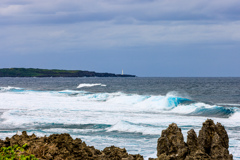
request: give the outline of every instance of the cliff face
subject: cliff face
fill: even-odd
[[[187,140],[187,144],[183,140],[183,136],[179,127],[173,122],[167,129],[162,131],[161,137],[158,140],[157,148],[157,152],[158,160],[233,160],[233,155],[229,154],[228,147],[229,138],[225,129],[220,123],[214,124],[213,120],[207,119],[203,124],[198,137],[193,129],[188,131]]]
[[[4,69],[0,69],[0,77],[137,77],[134,75],[124,75],[108,73],[98,73],[90,71],[72,70],[53,70],[43,69],[25,68],[6,68]]]

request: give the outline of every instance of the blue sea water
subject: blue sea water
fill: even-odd
[[[160,136],[162,130],[167,128],[169,124],[174,123],[181,127],[186,141],[187,131],[193,128],[198,133],[204,121],[209,118],[224,125],[229,135],[229,149],[235,160],[240,158],[240,78],[143,78],[138,77],[134,78],[0,78],[0,138],[10,137],[18,131],[27,130],[29,135],[33,133],[39,136],[49,135],[55,133],[69,133],[74,138],[80,138],[88,144],[100,149],[113,145],[120,147],[125,147],[129,153],[135,154],[139,153],[147,159],[149,157],[156,157],[156,152],[157,140]]]

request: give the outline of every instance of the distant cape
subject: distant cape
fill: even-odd
[[[104,73],[99,73],[92,71],[73,70],[68,70],[52,69],[48,69],[30,68],[3,68],[1,69],[0,70],[0,77],[137,77],[134,75],[130,75],[126,74],[122,75],[123,74]]]

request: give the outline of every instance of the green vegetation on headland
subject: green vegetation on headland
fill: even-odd
[[[26,68],[25,68],[2,68],[4,69],[0,69],[0,77],[137,77],[134,75],[129,75],[125,74],[123,75],[119,74],[105,73],[98,73],[91,71],[73,70],[69,70],[47,69]]]
[[[14,159],[23,160],[38,160],[35,156],[26,152],[25,149],[27,146],[27,144],[25,144],[21,147],[20,147],[17,145],[5,147],[2,147],[0,150],[0,160],[16,160]]]

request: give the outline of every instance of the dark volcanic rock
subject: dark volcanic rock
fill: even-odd
[[[187,138],[187,145],[189,150],[189,154],[191,155],[195,153],[197,149],[198,145],[197,141],[198,141],[196,133],[193,129],[190,130],[186,133],[188,133]]]
[[[27,144],[26,152],[22,154],[27,155],[33,154],[40,159],[69,160],[113,160],[111,159],[118,160],[143,160],[143,157],[140,155],[132,155],[127,153],[126,149],[123,149],[113,146],[105,148],[103,151],[96,149],[92,146],[87,146],[82,140],[78,138],[74,140],[69,134],[54,134],[47,137],[43,137],[37,138],[34,134],[30,136],[27,135],[26,131],[22,131],[22,135],[15,135],[11,138],[6,137],[6,141],[0,140],[0,147],[6,147],[16,145],[22,146],[25,144]]]
[[[184,142],[183,135],[180,128],[174,123],[170,124],[168,128],[162,131],[161,137],[158,139],[157,150],[157,154],[158,158],[154,159],[150,157],[150,160],[219,160],[232,160],[233,156],[229,154],[228,147],[229,139],[226,131],[224,127],[219,122],[215,125],[212,120],[208,119],[203,124],[198,136],[192,128],[188,133],[187,138],[187,143]],[[128,154],[125,148],[120,148],[113,146],[107,147],[102,151],[96,149],[92,146],[88,146],[80,139],[74,139],[68,134],[54,134],[47,137],[36,137],[34,134],[30,136],[27,135],[26,131],[23,131],[21,135],[15,135],[11,138],[7,137],[4,141],[0,139],[0,147],[6,147],[16,145],[22,146],[25,144],[27,144],[26,152],[21,154],[27,155],[34,154],[38,159],[66,160],[112,160],[143,160],[143,158],[140,154],[134,155]]]
[[[172,123],[167,129],[162,131],[162,135],[161,136],[158,140],[157,151],[157,156],[161,158],[159,159],[163,159],[165,157],[170,157],[176,159],[182,159],[187,156],[186,155],[188,151],[186,143],[184,141],[183,135],[180,128],[174,123]]]
[[[223,142],[224,138],[223,140],[217,133],[215,133],[212,140],[210,155],[212,159],[220,160],[221,158],[221,160],[224,159],[229,160],[233,159],[232,155],[229,155],[229,153],[228,148],[227,148],[223,146]]]
[[[118,147],[112,146],[111,147],[107,147],[101,152],[104,153],[102,156],[103,159],[112,160],[143,160],[143,157],[142,156],[138,154],[139,155],[129,155],[124,147],[123,149],[122,149]]]
[[[229,146],[229,140],[228,135],[224,127],[225,126],[223,126],[219,123],[217,123],[216,127],[216,131],[219,136],[220,136],[222,140],[221,143],[222,141],[222,146],[226,148],[230,147]]]
[[[213,121],[209,119],[204,122],[202,127],[200,131],[199,130],[198,142],[200,149],[204,152],[208,154],[210,154],[211,147],[213,136],[215,135],[216,131],[216,127]]]
[[[220,123],[214,124],[213,120],[207,119],[203,124],[198,137],[192,128],[188,133],[187,139],[187,143],[184,142],[182,132],[181,134],[181,129],[177,127],[176,123],[171,124],[167,129],[162,131],[162,135],[158,140],[157,151],[157,155],[159,160],[216,160],[232,160],[233,158],[231,154],[229,154],[228,147],[229,138],[225,129]]]
[[[228,149],[229,145],[228,146],[229,139],[226,131],[224,127],[219,123],[218,122],[216,126],[213,121],[214,120],[208,119],[203,123],[203,127],[202,128],[199,132],[198,143],[201,150],[211,156],[211,159],[232,159],[232,155],[229,155],[229,153]]]

